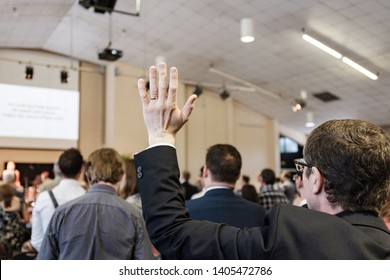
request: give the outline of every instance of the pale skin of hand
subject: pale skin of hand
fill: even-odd
[[[145,87],[145,80],[141,79],[138,80],[138,88],[143,110],[144,121],[148,132],[149,145],[164,144],[168,144],[175,145],[175,137],[177,133],[184,125],[188,121],[194,107],[197,96],[194,94],[189,97],[183,107],[180,110],[177,105],[178,79],[178,69],[172,66],[169,71],[169,78],[166,63],[160,63],[158,66],[158,72],[156,66],[151,66],[149,69],[149,75],[150,91],[148,92]]]

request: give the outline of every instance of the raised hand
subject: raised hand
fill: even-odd
[[[170,69],[169,78],[167,72],[167,67],[165,63],[160,63],[158,71],[154,65],[149,68],[149,75],[150,89],[148,92],[145,87],[145,81],[142,79],[138,80],[138,88],[143,108],[144,121],[147,128],[149,139],[149,145],[162,144],[169,144],[174,145],[176,133],[179,131],[188,120],[191,113],[194,107],[197,96],[194,94],[189,97],[183,107],[180,110],[177,105],[178,77],[178,69],[172,66]]]

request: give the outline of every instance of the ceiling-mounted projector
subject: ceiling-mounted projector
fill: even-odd
[[[98,53],[98,58],[102,60],[114,61],[122,57],[123,56],[123,52],[120,50],[114,49],[107,47],[109,48],[105,48],[103,51]]]

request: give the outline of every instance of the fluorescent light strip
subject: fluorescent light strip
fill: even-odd
[[[254,84],[250,82],[240,78],[224,72],[220,70],[216,69],[211,66],[210,65],[209,71],[213,73],[229,79],[236,82],[240,83],[248,87],[252,87],[253,88],[257,91],[264,94],[268,95],[268,96],[278,100],[281,100],[281,96],[268,90]]]
[[[336,51],[322,43],[310,36],[306,34],[303,34],[302,37],[304,40],[310,43],[338,59],[340,59],[345,63],[356,70],[360,72],[368,77],[373,80],[377,80],[379,76],[371,72],[355,62],[348,58],[344,56],[340,53]]]
[[[302,37],[305,40],[310,43],[319,48],[325,52],[329,54],[338,59],[342,59],[342,55],[338,52],[329,47],[322,43],[310,36],[306,34],[303,34]]]
[[[379,76],[369,71],[355,62],[348,58],[344,56],[343,58],[342,56],[342,61],[353,68],[360,72],[368,77],[373,80],[377,80]]]

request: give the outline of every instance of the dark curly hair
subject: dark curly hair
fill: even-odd
[[[374,211],[378,213],[390,196],[390,138],[382,129],[375,125],[367,122],[359,120],[346,119],[344,120],[332,120],[324,123],[312,131],[308,138],[303,152],[305,160],[311,165],[316,166],[325,178],[325,190],[329,202],[334,206],[340,206],[345,210],[355,211],[364,210]]]

